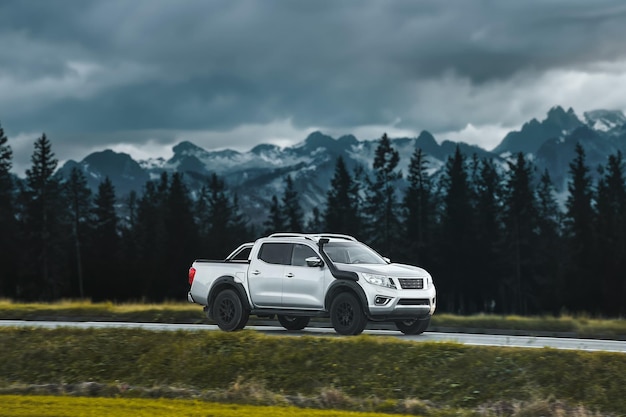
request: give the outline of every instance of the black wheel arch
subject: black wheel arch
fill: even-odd
[[[369,319],[370,313],[367,298],[363,289],[355,281],[349,280],[337,280],[329,286],[324,303],[326,311],[329,311],[332,303],[336,296],[344,292],[349,292],[354,294],[360,302],[363,308],[365,314]]]
[[[249,301],[243,284],[236,282],[234,277],[230,276],[222,276],[217,278],[211,288],[207,297],[207,313],[210,319],[212,319],[212,306],[218,294],[225,289],[233,289],[238,295],[244,308],[250,309]]]

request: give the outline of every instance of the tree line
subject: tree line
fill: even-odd
[[[110,179],[104,177],[93,196],[81,171],[75,168],[67,179],[55,177],[57,162],[46,134],[37,139],[25,181],[16,181],[10,172],[13,153],[0,126],[0,297],[28,300],[52,300],[77,297],[98,300],[180,300],[185,298],[187,269],[195,258],[221,259],[241,243],[275,232],[329,232],[351,234],[393,260],[422,266],[433,274],[438,290],[438,310],[464,314],[483,312],[527,314],[559,314],[564,311],[622,317],[626,311],[626,185],[622,153],[609,156],[605,166],[598,167],[598,181],[593,181],[582,146],[576,146],[576,158],[570,163],[567,197],[561,209],[548,172],[538,173],[533,163],[520,152],[502,166],[489,159],[463,156],[458,147],[437,176],[432,176],[426,156],[419,147],[412,153],[405,180],[399,167],[400,156],[385,133],[378,142],[370,173],[360,166],[350,169],[339,156],[323,207],[316,207],[310,215],[305,217],[291,176],[285,176],[283,194],[272,196],[266,220],[258,226],[242,213],[236,196],[219,175],[210,175],[201,189],[193,193],[186,187],[181,173],[163,174],[158,180],[146,182],[142,195],[132,193],[119,200]]]

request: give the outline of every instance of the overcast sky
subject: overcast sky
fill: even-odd
[[[29,166],[34,142],[45,131],[59,160],[80,160],[92,151],[110,148],[141,158],[171,155],[171,145],[186,139],[208,149],[248,150],[261,142],[288,146],[302,141],[311,131],[318,130],[333,136],[353,134],[359,139],[377,139],[386,131],[391,137],[414,136],[427,129],[440,141],[448,139],[476,144],[492,150],[507,133],[534,117],[541,120],[552,106],[573,107],[579,116],[591,109],[626,110],[626,3],[622,0],[538,0],[326,1],[96,0],[0,0],[0,122],[14,151],[14,168],[17,173]]]

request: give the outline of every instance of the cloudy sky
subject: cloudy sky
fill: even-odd
[[[111,148],[141,158],[170,155],[172,145],[186,139],[208,149],[230,148],[245,151],[260,143],[295,144],[317,129],[336,137],[350,133],[361,139],[378,139],[385,131],[391,136],[417,136],[422,129],[432,132],[439,141],[449,139],[477,144],[491,150],[507,133],[534,117],[542,120],[551,106],[573,107],[577,114],[600,108],[626,111],[626,3],[621,0],[529,0],[521,1],[481,0],[383,1],[163,0],[1,0],[0,5],[0,120],[14,152],[14,169],[18,173],[28,166],[35,139],[46,132],[58,160],[81,159],[93,150]]]

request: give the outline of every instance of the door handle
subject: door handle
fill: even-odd
[[[288,278],[291,278],[295,275],[292,273],[287,273],[285,276]]]
[[[260,273],[260,271],[256,270],[255,270],[250,273],[253,275],[259,275]]]

